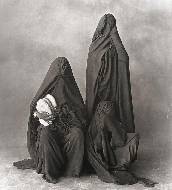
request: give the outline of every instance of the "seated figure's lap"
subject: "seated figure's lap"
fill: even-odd
[[[64,135],[57,133],[60,131],[56,130],[52,130],[51,128],[47,127],[42,127],[40,134],[40,143],[42,143],[46,145],[47,143],[51,143],[54,142],[58,144],[59,145],[65,145],[67,143],[72,143],[76,142],[74,143],[81,142],[79,143],[84,144],[84,136],[83,131],[79,128],[76,127],[70,128],[68,134],[62,134]]]

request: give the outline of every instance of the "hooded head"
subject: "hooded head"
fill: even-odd
[[[115,17],[111,14],[105,14],[100,20],[97,27],[92,39],[92,43],[93,42],[97,39],[103,36],[105,36],[109,35],[113,28],[116,27],[116,21]]]
[[[56,76],[61,75],[70,75],[71,71],[71,69],[70,65],[68,61],[65,57],[60,57],[56,58],[54,62],[50,65],[50,69],[48,70],[53,70],[56,74]]]
[[[46,75],[40,87],[32,101],[31,104],[30,109],[31,107],[31,113],[36,105],[36,102],[41,98],[45,96],[48,92],[52,85],[58,78],[58,77],[63,76],[70,76],[72,75],[72,71],[70,65],[68,61],[65,57],[58,57],[52,62]]]

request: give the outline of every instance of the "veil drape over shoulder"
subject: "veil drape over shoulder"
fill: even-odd
[[[86,124],[85,115],[86,117],[85,106],[83,100],[76,82],[73,75],[72,70],[67,59],[63,57],[58,57],[52,62],[48,71],[40,87],[32,101],[30,107],[30,115],[28,124],[27,139],[27,144],[28,150],[32,159],[36,158],[35,157],[35,144],[37,140],[37,129],[39,125],[39,120],[35,119],[33,115],[37,101],[41,98],[42,98],[47,94],[52,94],[56,101],[58,105],[66,104],[70,106],[70,107],[75,113],[75,114],[82,124],[83,128]]]
[[[87,62],[86,79],[86,105],[88,114],[89,122],[93,115],[99,102],[104,101],[111,101],[115,102],[116,106],[115,106],[118,119],[126,126],[126,132],[134,132],[135,128],[134,123],[133,109],[131,91],[130,81],[129,62],[129,58],[120,38],[116,26],[116,21],[113,15],[109,14],[105,14],[100,20],[95,32],[93,36],[92,42],[90,46],[89,51]]]

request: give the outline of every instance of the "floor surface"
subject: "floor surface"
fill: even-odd
[[[19,170],[12,166],[13,161],[17,161],[29,157],[25,146],[21,147],[10,147],[5,149],[1,148],[0,151],[0,190],[52,190],[56,189],[61,190],[118,190],[142,190],[151,189],[143,186],[142,184],[128,185],[123,186],[112,184],[105,183],[101,181],[95,176],[84,176],[80,178],[65,178],[59,179],[59,183],[55,184],[50,184],[46,182],[42,179],[41,175],[38,175],[35,171],[31,170]],[[170,150],[164,149],[162,147],[155,150],[155,147],[152,147],[149,149],[142,149],[145,147],[141,147],[142,151],[139,152],[138,161],[133,165],[132,169],[140,176],[147,177],[160,183],[152,189],[161,190],[172,190],[172,171],[170,159],[168,159],[168,154]],[[156,155],[151,153],[156,152]],[[154,148],[153,152],[152,148]]]

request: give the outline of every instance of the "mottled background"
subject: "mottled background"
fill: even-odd
[[[12,147],[17,147],[26,146],[26,133],[29,108],[29,104],[40,84],[50,64],[56,57],[61,56],[67,57],[71,65],[82,94],[85,99],[85,73],[88,48],[95,28],[101,16],[108,12],[112,13],[116,17],[118,30],[130,58],[130,64],[132,91],[135,117],[136,129],[142,137],[140,147],[140,162],[147,158],[147,170],[154,163],[162,167],[164,172],[168,173],[169,164],[163,166],[163,163],[170,163],[172,147],[172,75],[172,51],[172,1],[169,0],[95,0],[21,0],[0,0],[0,148],[11,155],[19,153],[19,148],[12,152]]]

